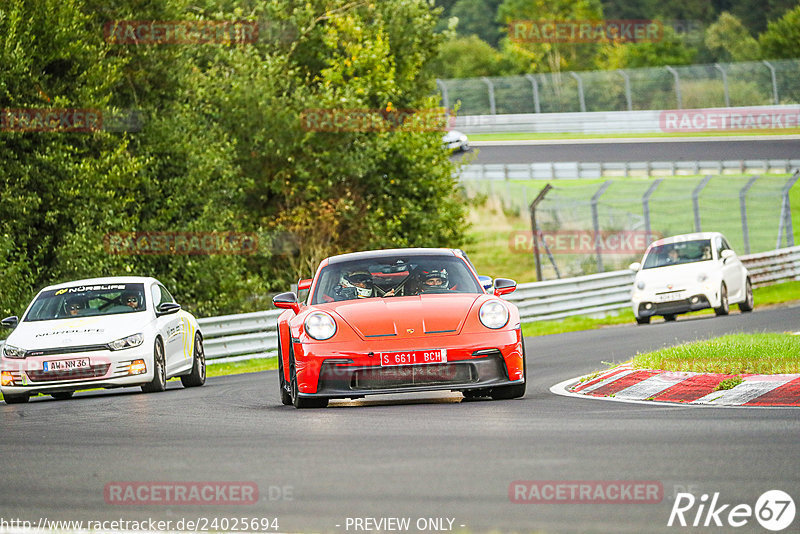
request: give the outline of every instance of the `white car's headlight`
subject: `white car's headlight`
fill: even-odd
[[[645,287],[645,282],[641,280],[636,283],[636,287],[640,290],[643,290]]]
[[[337,328],[334,319],[326,313],[317,311],[309,314],[304,321],[305,332],[314,339],[322,341],[329,339],[336,333]]]
[[[114,350],[121,350],[141,345],[143,343],[144,337],[142,333],[138,333],[124,338],[113,341],[108,344],[109,349]]]
[[[488,328],[493,329],[498,329],[503,327],[508,322],[509,314],[507,307],[499,301],[495,300],[491,300],[484,303],[479,310],[479,317],[482,324]]]
[[[26,352],[25,350],[17,347],[6,344],[3,347],[3,355],[8,358],[19,359],[25,358]]]
[[[708,275],[705,273],[700,273],[699,275],[698,273],[697,281],[701,283],[707,280],[708,279]]]

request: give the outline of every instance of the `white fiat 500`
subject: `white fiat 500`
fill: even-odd
[[[674,236],[655,241],[646,250],[642,263],[632,263],[630,269],[637,272],[632,293],[632,308],[638,324],[647,324],[654,315],[663,316],[666,321],[673,321],[678,314],[712,307],[717,315],[728,315],[730,304],[737,304],[742,312],[752,311],[754,305],[752,287],[748,272],[722,234],[715,232],[706,232]]]
[[[79,389],[139,386],[146,392],[164,391],[168,378],[179,376],[185,388],[204,385],[206,375],[202,336],[195,318],[181,308],[163,285],[153,278],[141,277],[115,277],[83,280],[46,287],[38,293],[20,320],[16,315],[2,320],[2,325],[13,329],[2,348],[0,363],[0,390],[6,403],[26,403],[33,394],[47,394],[57,399],[66,399]]]

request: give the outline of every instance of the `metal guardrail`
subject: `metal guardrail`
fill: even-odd
[[[547,162],[524,164],[471,164],[463,166],[458,175],[461,180],[517,180],[594,178],[628,176],[686,176],[706,174],[745,174],[766,173],[785,174],[800,169],[800,159],[771,159],[767,160],[686,161],[605,162]]]
[[[505,298],[519,307],[521,319],[530,321],[551,320],[580,315],[601,314],[630,307],[630,295],[635,274],[630,269],[564,279],[519,284],[516,291]],[[241,360],[253,358],[274,357],[277,352],[277,319],[283,310],[270,310],[257,312],[197,319],[204,336],[204,346],[207,359],[211,361],[224,359]],[[796,246],[739,257],[750,273],[755,288],[789,280],[800,280],[800,246]]]

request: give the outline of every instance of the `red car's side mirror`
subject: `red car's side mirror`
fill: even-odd
[[[278,308],[285,309],[289,309],[294,310],[295,314],[299,313],[300,306],[297,299],[297,295],[293,292],[286,292],[280,294],[273,297],[273,304]]]
[[[500,278],[496,278],[494,281],[494,296],[500,296],[511,293],[515,290],[517,285],[515,281],[510,279]]]

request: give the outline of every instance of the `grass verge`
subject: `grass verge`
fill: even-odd
[[[271,358],[260,358],[227,363],[212,364],[207,366],[207,377],[257,372],[267,370],[277,369],[277,358],[273,357]]]
[[[760,334],[732,334],[709,340],[697,341],[642,354],[637,354],[632,361],[633,368],[642,369],[656,369],[679,372],[700,372],[736,375],[741,374],[785,374],[800,373],[800,336],[788,334],[764,333]]]
[[[611,315],[601,318],[595,318],[583,316],[571,317],[560,320],[542,321],[523,323],[522,328],[524,336],[536,336],[595,329],[609,326],[635,323],[632,310],[626,309],[615,315]],[[791,281],[760,288],[754,289],[754,298],[757,309],[771,305],[800,302],[800,281]],[[707,309],[679,316],[681,317],[713,314],[713,310]]]

